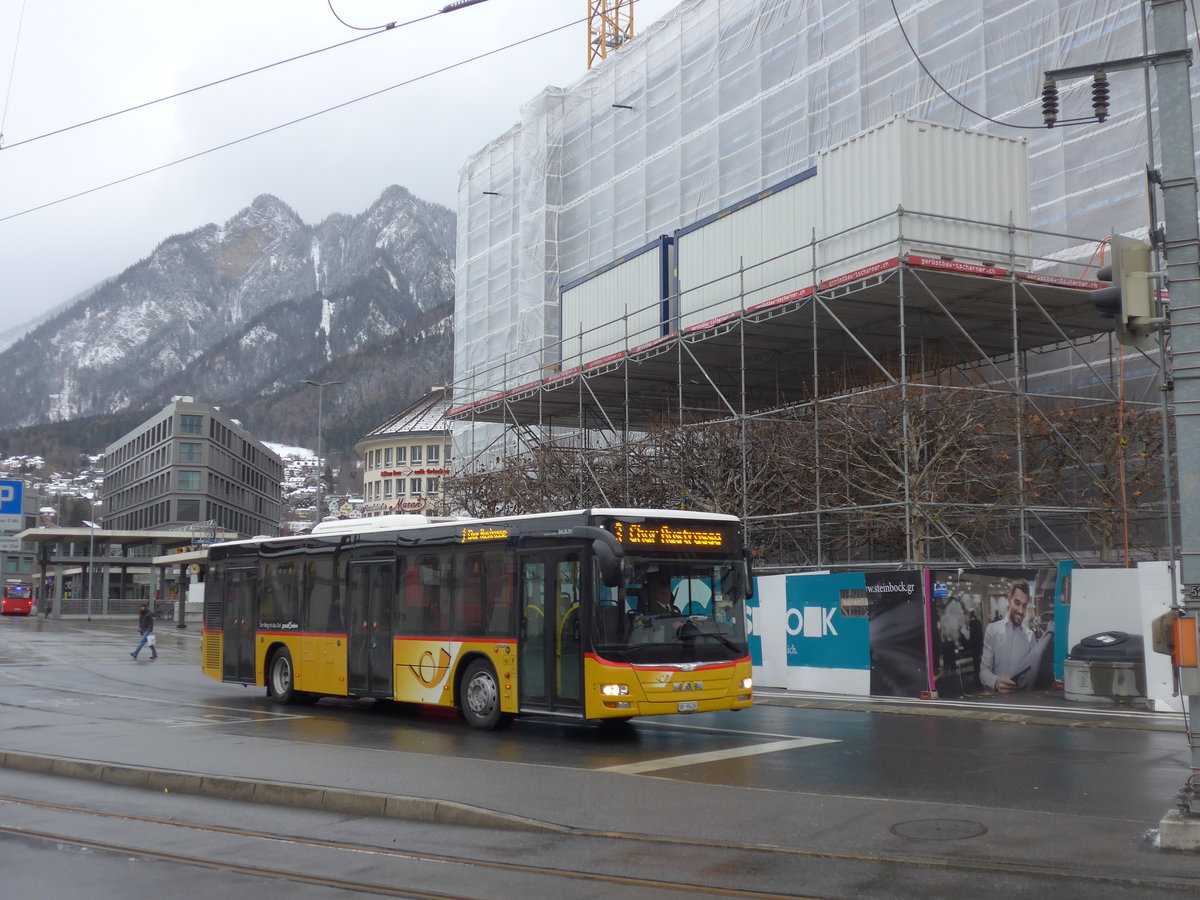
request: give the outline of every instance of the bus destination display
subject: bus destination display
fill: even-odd
[[[647,549],[695,549],[718,550],[725,547],[727,539],[725,532],[710,525],[692,525],[680,522],[660,521],[628,522],[614,519],[610,524],[614,535],[622,545]]]

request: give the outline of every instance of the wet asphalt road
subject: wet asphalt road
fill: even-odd
[[[1200,888],[1200,860],[1153,849],[1153,830],[1187,775],[1188,750],[1178,722],[1157,718],[1041,724],[1035,715],[900,715],[866,703],[851,709],[798,708],[773,701],[748,711],[643,721],[616,730],[527,718],[500,733],[477,733],[450,716],[411,713],[367,702],[323,701],[315,707],[274,707],[258,689],[219,684],[199,674],[199,631],[160,624],[160,660],[127,658],[137,639],[132,621],[56,621],[0,618],[0,750],[122,762],[455,800],[575,828],[658,834],[677,840],[757,843],[810,853],[802,880],[785,867],[721,858],[732,873],[747,865],[755,874],[730,883],[752,882],[787,895],[904,896],[971,883],[971,866],[985,865],[987,883],[1019,893],[1042,869],[1063,868],[1053,879],[1060,896],[1150,896]],[[0,860],[56,857],[66,852],[32,838],[0,838]],[[111,809],[144,802],[142,793],[105,785],[75,786],[74,793],[99,791]],[[1072,877],[1089,854],[1125,879],[1101,883]],[[289,810],[285,817],[294,832],[323,833],[320,812]],[[0,794],[41,779],[0,770]],[[695,869],[694,853],[668,852],[674,875]],[[896,865],[904,876],[889,875],[873,895],[860,893],[880,872]],[[590,850],[571,838],[571,856],[612,858],[610,851]],[[953,860],[964,868],[947,871],[902,861]],[[468,897],[464,884],[485,885],[476,872],[448,893]],[[49,779],[43,792],[73,794],[61,779]],[[538,880],[519,885],[511,889],[535,897]],[[181,806],[218,803],[208,798],[174,799]],[[64,875],[79,861],[77,852],[62,859]],[[0,804],[0,826],[13,817],[14,808]],[[392,824],[400,832],[425,833],[410,823]],[[1026,864],[1033,874],[1004,874]]]

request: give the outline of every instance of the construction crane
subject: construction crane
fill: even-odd
[[[597,60],[605,59],[610,50],[615,50],[633,36],[633,8],[634,0],[588,0],[588,21],[589,29],[587,59],[587,68],[590,70]]]

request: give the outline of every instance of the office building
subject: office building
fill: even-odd
[[[177,397],[165,408],[109,446],[105,453],[105,473],[102,492],[104,529],[109,530],[203,530],[204,526],[244,536],[279,534],[281,512],[281,486],[283,467],[280,457],[254,438],[240,423],[221,412],[219,408],[184,397]]]

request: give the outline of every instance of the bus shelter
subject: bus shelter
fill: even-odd
[[[194,555],[205,556],[203,549],[212,540],[232,540],[238,535],[220,530],[203,538],[195,531],[110,530],[78,526],[32,528],[15,535],[18,540],[34,545],[37,561],[33,578],[39,610],[55,617],[66,615],[132,615],[142,603],[152,605],[156,613],[166,616],[175,612],[175,603],[186,591],[189,565],[195,564]]]

